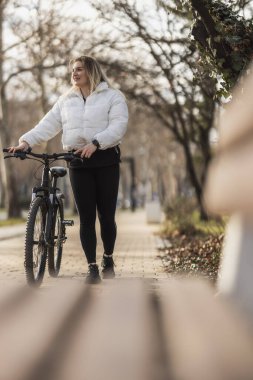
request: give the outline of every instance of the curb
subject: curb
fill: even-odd
[[[25,232],[26,224],[22,224],[22,225],[10,227],[1,227],[0,230],[0,241],[2,241],[7,240],[26,235],[25,234]]]

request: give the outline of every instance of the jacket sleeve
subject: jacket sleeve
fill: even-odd
[[[52,108],[41,120],[35,127],[20,137],[19,142],[26,141],[32,148],[34,145],[38,145],[51,139],[61,131],[62,127],[61,114],[59,105],[59,101],[57,101]]]
[[[117,145],[125,134],[127,129],[128,117],[128,109],[124,95],[118,91],[117,91],[112,100],[112,104],[109,113],[109,122],[108,127],[104,131],[97,133],[94,137],[99,143],[102,150],[106,149],[113,146]]]

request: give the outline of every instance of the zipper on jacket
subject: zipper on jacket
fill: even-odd
[[[84,102],[85,105],[86,103],[86,99],[83,94],[81,89],[80,87],[80,91]]]

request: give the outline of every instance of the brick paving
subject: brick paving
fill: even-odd
[[[157,239],[155,233],[158,229],[158,225],[150,225],[146,223],[144,210],[139,210],[134,213],[130,211],[118,211],[117,215],[118,235],[115,250],[115,256],[117,279],[138,278],[150,279],[154,281],[168,278],[168,276],[164,271],[162,262],[157,256],[156,243]],[[15,226],[8,229],[8,235],[5,239],[4,232],[0,232],[0,277],[1,281],[14,281],[20,283],[25,283],[23,263],[24,235],[20,236],[23,226],[18,226],[16,231],[19,236],[9,237],[15,234]],[[83,281],[87,268],[87,264],[80,245],[78,220],[77,219],[74,227],[68,227],[68,239],[64,247],[60,278],[67,279],[74,279]],[[97,226],[98,245],[97,260],[98,264],[100,264],[103,252],[99,232],[99,226]],[[45,287],[53,284],[57,279],[50,278],[48,274],[45,274],[43,285]]]

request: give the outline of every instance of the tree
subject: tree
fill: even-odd
[[[96,1],[92,3],[99,13],[100,18],[107,22],[113,18],[114,22],[113,29],[118,31],[117,42],[109,45],[106,52],[98,53],[99,60],[107,69],[109,75],[118,79],[124,92],[131,98],[141,102],[154,112],[164,126],[170,130],[174,138],[181,146],[184,152],[186,169],[197,198],[202,218],[207,217],[202,200],[202,191],[207,166],[211,156],[211,151],[209,141],[209,132],[213,125],[215,84],[214,80],[206,75],[198,84],[193,74],[196,68],[196,61],[199,57],[197,53],[191,50],[191,44],[187,36],[189,25],[189,21],[185,12],[181,18],[180,14],[181,30],[177,27],[178,19],[168,14],[166,7],[161,2],[157,11],[139,10],[137,6],[125,0],[114,0],[111,5],[102,5]],[[151,17],[156,17],[156,22],[161,22],[160,28],[152,28]],[[201,165],[197,167],[194,162],[196,154],[201,156]],[[100,34],[104,32],[101,27]]]
[[[1,55],[0,68],[0,77],[2,112],[2,118],[0,122],[0,147],[6,147],[16,143],[12,139],[12,134],[8,119],[8,99],[12,91],[14,96],[24,98],[24,92],[28,96],[41,99],[41,113],[42,117],[48,110],[52,102],[50,98],[60,92],[59,87],[66,87],[68,58],[77,51],[88,50],[93,47],[92,37],[84,44],[83,39],[85,22],[84,18],[70,17],[61,13],[61,8],[66,2],[53,0],[48,8],[43,7],[41,0],[28,1],[21,4],[8,0],[1,1],[0,18],[0,51]],[[3,154],[0,157],[3,176],[2,181],[4,188],[6,208],[9,217],[20,216],[21,209],[19,204],[18,189],[16,181],[14,160],[8,160],[3,165]],[[4,23],[7,31],[12,35],[14,42],[6,44],[3,28]],[[21,8],[27,12],[25,17],[17,11]],[[62,69],[58,80],[57,69]],[[77,22],[80,26],[76,29]]]
[[[217,79],[221,85],[221,91],[218,92],[218,96],[228,93],[235,84],[242,72],[248,65],[252,58],[253,48],[253,25],[252,20],[239,15],[240,10],[248,5],[250,1],[240,1],[239,4],[231,0],[227,2],[220,0],[190,0],[185,3],[190,3],[193,12],[194,22],[192,29],[192,34],[195,40],[202,59],[202,65],[208,69],[210,74]],[[222,81],[219,80],[222,76]]]

